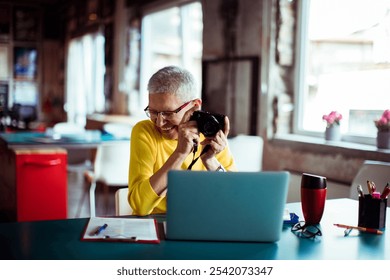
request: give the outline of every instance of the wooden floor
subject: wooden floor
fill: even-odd
[[[78,168],[75,170],[68,171],[68,218],[77,218],[90,217],[89,194],[89,185],[84,174],[87,168]],[[111,216],[115,215],[115,191],[119,188],[115,187],[108,187],[99,183],[97,186],[95,195],[96,199],[96,216]]]

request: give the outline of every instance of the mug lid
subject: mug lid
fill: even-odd
[[[302,176],[301,182],[301,186],[302,188],[317,189],[325,189],[327,186],[326,177],[321,176],[307,173],[303,173]]]

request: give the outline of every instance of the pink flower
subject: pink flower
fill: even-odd
[[[379,131],[389,132],[390,130],[390,110],[388,109],[384,111],[382,115],[379,119],[374,121],[375,124]]]
[[[390,120],[390,110],[388,109],[386,110],[385,110],[382,116],[382,118],[384,118],[388,120]]]
[[[326,121],[327,123],[327,127],[329,127],[333,125],[340,125],[340,120],[342,119],[342,115],[336,111],[333,111],[327,115],[323,115],[322,119]]]

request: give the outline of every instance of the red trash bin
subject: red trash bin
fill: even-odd
[[[57,148],[49,148],[47,149],[14,149],[15,159],[16,200],[17,211],[17,221],[31,221],[42,220],[67,219],[67,154],[66,150]]]

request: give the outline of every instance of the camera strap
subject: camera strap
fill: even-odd
[[[209,144],[208,146],[207,144],[203,149],[201,153],[198,157],[195,158],[195,154],[196,154],[198,148],[198,144],[194,143],[193,152],[193,159],[191,163],[188,167],[187,170],[191,170],[193,166],[201,156],[207,152],[210,148]]]

